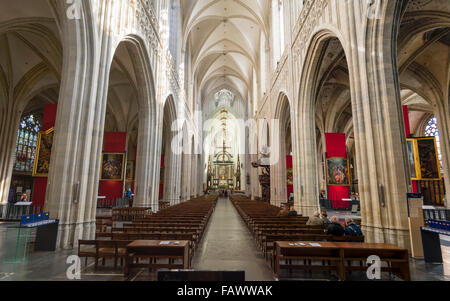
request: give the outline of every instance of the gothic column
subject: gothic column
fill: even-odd
[[[99,172],[99,163],[101,151],[102,128],[100,129],[102,109],[100,104],[106,101],[105,89],[100,78],[106,72],[100,68],[101,59],[97,46],[97,33],[95,29],[95,21],[91,19],[90,4],[86,1],[80,6],[80,19],[68,19],[66,13],[66,3],[55,2],[55,13],[60,23],[62,42],[64,51],[62,75],[55,129],[55,133],[51,158],[45,209],[50,212],[52,218],[57,218],[60,222],[60,227],[57,245],[60,248],[72,248],[80,238],[91,239],[95,233],[95,212]]]
[[[4,106],[0,111],[0,205],[6,205],[8,202],[9,193],[13,168],[14,162],[15,161],[14,154],[17,139],[17,135],[21,114],[18,110],[16,110],[12,100],[10,101],[5,101]],[[6,206],[2,208],[6,210]],[[0,215],[6,214],[6,212]]]
[[[450,173],[450,114],[448,108],[445,108],[445,104],[440,105],[438,110],[436,110],[436,114],[440,139],[440,147],[441,151],[443,168],[444,172],[444,184],[446,188],[446,202],[445,204],[446,208],[450,208]]]
[[[160,174],[162,141],[163,115],[163,108],[158,102],[156,106],[156,110],[152,110],[151,108],[147,111],[142,112],[139,116],[139,128],[138,141],[136,179],[136,195],[134,203],[134,207],[151,207],[154,212],[159,211],[159,186]]]
[[[319,186],[316,169],[317,169],[317,164],[316,159],[317,155],[315,132],[316,134],[314,113],[313,115],[310,111],[299,109],[297,120],[298,124],[296,127],[297,131],[293,131],[293,138],[295,133],[296,137],[292,140],[297,140],[296,147],[293,146],[294,191],[294,200],[296,208],[301,215],[306,216],[310,216],[319,209]]]
[[[405,247],[409,247],[409,235],[406,196],[410,182],[407,162],[406,147],[396,60],[396,38],[398,26],[404,3],[400,1],[386,1],[382,3],[383,18],[369,18],[365,15],[361,15],[361,3],[357,1],[351,1],[347,4],[348,21],[347,28],[348,32],[347,57],[349,68],[357,163],[357,170],[359,177],[359,187],[361,198],[361,212],[363,229],[368,242],[384,242],[391,243]]]

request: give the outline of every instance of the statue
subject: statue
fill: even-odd
[[[269,156],[266,151],[268,149],[264,149],[262,153],[262,158],[256,162],[252,162],[252,166],[255,168],[263,168],[262,173],[263,174],[259,176],[259,181],[261,186],[262,192],[262,201],[270,203],[271,194],[270,189],[270,165],[268,164],[269,160]]]

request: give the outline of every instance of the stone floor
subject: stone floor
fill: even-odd
[[[193,264],[194,268],[202,270],[223,270],[227,271],[240,270],[246,270],[246,281],[269,281],[274,280],[272,271],[266,263],[263,254],[257,249],[252,236],[245,224],[230,201],[226,198],[221,198],[218,202],[217,206],[212,216],[209,226],[193,260]]]
[[[273,275],[261,252],[256,248],[253,238],[230,201],[225,198],[220,198],[193,260],[193,269],[202,270],[220,270],[224,271],[245,270],[247,281],[269,281],[274,280]],[[25,258],[18,257],[15,261],[25,260],[21,262],[11,263],[11,249],[14,253],[16,246],[11,237],[11,229],[16,223],[0,223],[0,281],[23,280],[32,280],[37,281],[44,280],[63,281],[67,280],[66,271],[70,264],[66,263],[68,256],[76,254],[77,250],[66,250],[54,252],[36,252]],[[150,272],[146,269],[139,270],[129,279],[124,278],[121,269],[113,270],[111,260],[107,261],[106,266],[94,271],[92,258],[85,267],[83,259],[81,275],[83,281],[141,281],[156,280],[155,272]],[[442,265],[425,264],[423,260],[411,260],[410,266],[412,279],[421,281],[425,280],[432,281],[444,280],[449,281],[450,276],[443,276],[443,269]],[[336,280],[327,273],[316,273],[312,274],[299,272],[290,274],[284,272],[281,277],[296,280],[309,280],[313,279],[328,280]],[[365,280],[365,274],[351,274],[350,280]]]

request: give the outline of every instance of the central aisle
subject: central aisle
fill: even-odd
[[[252,236],[231,202],[228,198],[219,198],[217,205],[210,221],[209,225],[193,260],[193,268],[199,270],[228,271],[241,270],[245,270],[247,281],[274,281],[273,274],[264,258],[263,254],[257,249]]]

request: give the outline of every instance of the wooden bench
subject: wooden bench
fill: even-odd
[[[190,265],[189,252],[189,241],[171,241],[167,244],[161,244],[164,242],[157,240],[137,240],[127,245],[126,250],[125,261],[124,276],[128,277],[132,268],[143,267],[151,269],[163,268],[176,269],[189,269]],[[165,259],[169,262],[161,264],[157,261],[161,259]],[[149,259],[148,263],[138,262],[143,259]],[[176,263],[175,260],[181,260],[181,263]]]
[[[323,270],[334,271],[339,280],[346,280],[346,272],[356,270],[365,271],[369,268],[361,263],[366,262],[369,256],[374,255],[379,256],[382,262],[386,262],[389,266],[381,268],[383,272],[388,272],[393,273],[403,279],[409,281],[410,277],[408,250],[393,245],[387,244],[358,243],[350,242],[336,242],[286,241],[275,241],[274,264],[274,272],[277,278],[280,279],[280,270],[285,269],[292,270],[297,269],[310,270]],[[319,265],[313,265],[311,261],[317,261]],[[351,262],[356,262],[360,265],[353,266]],[[299,261],[293,265],[292,260]],[[284,265],[281,261],[285,261]]]

